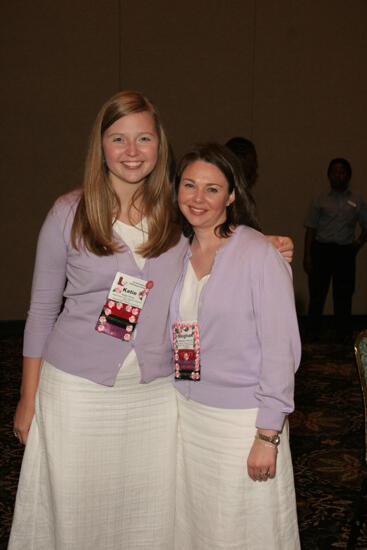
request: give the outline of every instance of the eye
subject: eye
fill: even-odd
[[[209,187],[208,190],[210,193],[218,193],[218,189],[215,187]]]
[[[122,143],[123,140],[121,136],[113,136],[112,142],[121,143]]]
[[[143,143],[147,143],[151,141],[152,139],[151,137],[147,135],[148,136],[141,136],[139,139],[140,142]]]
[[[194,188],[194,184],[191,182],[186,181],[180,184],[185,188],[190,189]]]

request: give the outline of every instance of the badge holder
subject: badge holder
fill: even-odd
[[[153,281],[147,281],[140,279],[118,272],[115,277],[106,302],[99,317],[95,328],[98,332],[109,335],[124,341],[130,341],[133,332],[138,322],[140,314],[145,302],[146,297],[153,286]]]
[[[173,328],[174,361],[175,363],[175,380],[187,380],[200,381],[200,346],[198,325],[196,321],[187,323],[182,322],[174,323]]]

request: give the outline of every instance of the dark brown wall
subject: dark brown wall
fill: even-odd
[[[1,89],[2,120],[1,149],[2,153],[1,172],[1,218],[4,251],[1,272],[0,319],[24,319],[28,304],[37,235],[45,214],[57,196],[80,183],[87,138],[93,116],[104,100],[118,89],[119,59],[118,18],[117,3],[110,1],[99,2],[77,1],[50,2],[37,0],[31,2],[15,1],[3,3],[1,23],[1,55],[3,82]]]
[[[16,1],[4,3],[1,23],[2,105],[1,219],[4,251],[1,276],[0,319],[20,319],[26,317],[37,234],[43,218],[56,196],[80,183],[88,134],[95,115],[102,102],[120,88],[140,89],[152,97],[159,106],[175,150],[179,154],[194,141],[210,139],[224,141],[233,135],[242,134],[254,140],[259,153],[260,175],[255,193],[266,232],[291,234],[295,240],[294,281],[300,312],[304,311],[307,300],[307,282],[302,270],[303,220],[310,198],[328,185],[325,174],[329,159],[344,155],[353,163],[353,187],[364,192],[365,170],[367,77],[365,72],[367,3],[363,0],[325,0],[321,2],[233,0],[171,2],[167,1],[70,1],[57,4],[38,0],[32,3]],[[358,288],[354,303],[354,313],[367,313],[367,247],[359,257]]]

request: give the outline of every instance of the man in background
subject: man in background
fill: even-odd
[[[367,206],[363,198],[349,189],[352,172],[350,163],[342,158],[335,158],[330,162],[327,173],[330,184],[330,190],[313,199],[306,218],[305,225],[306,229],[304,253],[304,270],[308,274],[310,298],[308,311],[310,336],[315,339],[319,339],[321,332],[322,313],[331,280],[333,284],[333,301],[338,341],[345,341],[351,338],[352,334],[351,320],[352,298],[355,287],[355,275],[356,255],[367,239]],[[355,232],[357,223],[361,228],[359,236],[355,238]]]

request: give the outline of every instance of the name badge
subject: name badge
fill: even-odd
[[[112,336],[124,341],[130,341],[133,332],[138,322],[138,320],[148,294],[154,285],[153,281],[146,281],[117,271],[105,304],[97,321],[95,328],[98,332]]]
[[[354,208],[358,207],[357,206],[357,204],[351,200],[347,200],[347,204],[353,207]]]
[[[174,353],[175,375],[175,379],[179,380],[183,379],[196,381],[200,381],[200,346],[198,325],[196,321],[187,323],[179,322],[173,324],[173,337]]]

